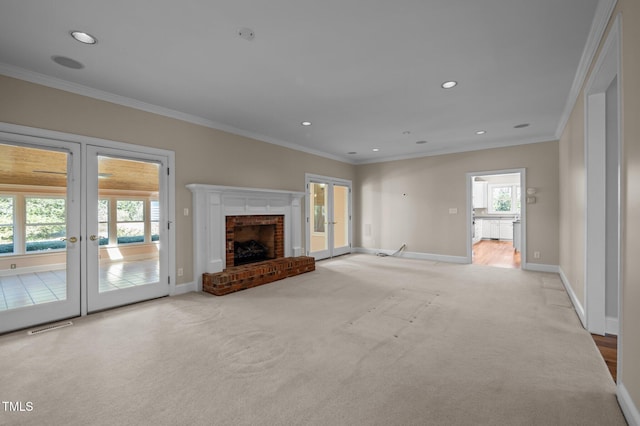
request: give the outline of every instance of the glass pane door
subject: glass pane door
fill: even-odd
[[[166,254],[164,243],[166,235],[166,166],[162,158],[148,155],[122,157],[122,153],[109,149],[88,147],[88,203],[87,207],[88,237],[88,312],[167,295],[169,290],[167,263],[162,261]]]
[[[79,146],[73,143],[55,142],[45,145],[20,145],[0,142],[0,333],[80,315],[80,303],[80,179],[76,178],[80,173],[79,156]]]
[[[350,252],[350,193],[350,189],[348,186],[333,184],[333,218],[332,222],[333,238],[333,256],[343,254]]]
[[[351,216],[350,211],[351,207],[350,184],[339,182],[327,178],[320,180],[308,180],[308,216],[307,243],[309,255],[313,256],[317,259],[322,259],[348,253],[351,251]]]

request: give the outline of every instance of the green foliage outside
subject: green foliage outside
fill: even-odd
[[[497,212],[511,212],[512,200],[511,191],[511,187],[502,187],[500,188],[494,188],[493,199],[493,210]]]

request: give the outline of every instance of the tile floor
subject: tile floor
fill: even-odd
[[[66,270],[50,271],[4,276],[0,276],[0,311],[66,299]],[[157,282],[159,278],[159,264],[157,259],[122,262],[101,266],[99,274],[99,291],[104,292]]]

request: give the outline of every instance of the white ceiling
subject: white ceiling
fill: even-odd
[[[178,117],[258,139],[355,163],[553,140],[571,101],[571,93],[596,13],[598,0],[156,0],[0,0],[0,73],[15,76]],[[70,30],[86,30],[99,40],[95,46],[84,45],[70,38]],[[62,67],[50,58],[57,55],[72,58],[85,66],[79,70]],[[256,34],[251,42],[238,36],[239,28],[250,27]],[[448,91],[439,87],[445,80],[458,80],[459,86]],[[307,119],[314,124],[306,128],[299,124]],[[514,129],[520,123],[530,123],[530,127]],[[486,135],[476,136],[476,130],[487,130]]]

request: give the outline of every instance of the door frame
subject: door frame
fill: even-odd
[[[527,221],[526,178],[526,168],[516,168],[514,169],[509,169],[474,172],[466,173],[467,204],[466,215],[467,228],[466,237],[467,241],[466,245],[467,249],[466,263],[472,264],[473,243],[472,238],[473,205],[472,192],[473,191],[472,182],[473,178],[477,176],[484,176],[520,173],[520,183],[521,193],[520,197],[521,205],[520,219],[521,223],[521,237],[520,241],[521,251],[521,269],[528,269],[527,260],[526,225]]]
[[[61,142],[72,142],[80,145],[80,157],[84,159],[88,144],[132,153],[144,153],[166,157],[169,174],[167,178],[167,221],[169,228],[167,233],[168,255],[169,295],[174,295],[176,286],[176,254],[175,211],[176,206],[175,183],[175,152],[163,149],[144,146],[87,136],[0,122],[0,137],[8,141],[20,141],[29,140],[38,141],[42,144]],[[80,316],[88,315],[87,302],[87,276],[86,259],[83,259],[80,266],[81,275],[80,294]],[[82,211],[80,221],[80,248],[82,253],[86,253],[87,238],[84,238],[87,228],[86,211]],[[80,182],[80,187],[81,194],[86,194],[86,182]],[[86,161],[82,161],[81,177],[86,175]]]
[[[307,256],[311,256],[310,245],[311,245],[310,222],[311,213],[310,210],[310,183],[326,183],[333,187],[334,185],[345,186],[349,188],[348,213],[349,217],[348,232],[348,236],[349,246],[348,251],[337,254],[334,253],[332,234],[327,236],[328,240],[328,256],[318,258],[317,260],[333,257],[337,255],[347,254],[352,252],[353,242],[353,219],[352,181],[344,179],[306,173],[305,176],[305,217],[306,219],[304,223],[305,227],[305,252]],[[331,191],[329,204],[333,209],[333,194]],[[328,220],[333,217],[333,210],[327,209],[329,215]]]
[[[585,249],[584,256],[585,266],[584,299],[585,327],[589,332],[603,335],[608,332],[616,331],[618,335],[618,356],[621,356],[622,282],[621,245],[622,203],[622,187],[621,170],[623,157],[621,117],[622,106],[620,61],[621,29],[621,19],[619,15],[615,20],[584,90],[585,104],[585,210]],[[607,218],[605,207],[607,191],[606,178],[607,169],[606,160],[608,140],[607,123],[607,90],[614,81],[617,81],[616,94],[617,124],[615,142],[617,149],[617,214],[613,220],[617,221],[616,231],[618,257],[617,262],[618,321],[614,324],[606,318],[607,269],[606,228],[611,218]],[[618,359],[618,372],[620,376],[622,364]]]

